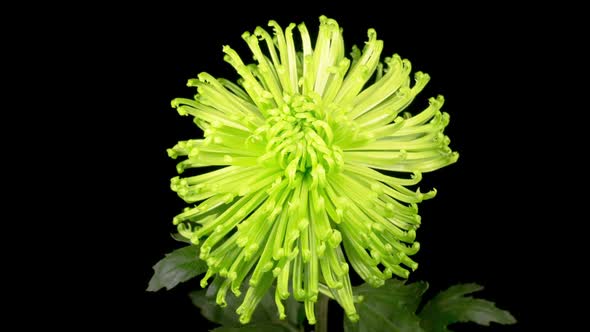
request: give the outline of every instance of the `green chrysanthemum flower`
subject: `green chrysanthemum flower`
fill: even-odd
[[[293,35],[295,24],[291,24],[283,31],[275,21],[268,22],[274,30],[274,37],[260,27],[242,36],[253,53],[256,63],[246,65],[232,48],[224,46],[225,60],[233,66],[241,77],[237,84],[202,73],[188,84],[199,89],[195,99],[176,98],[172,103],[181,115],[192,115],[196,124],[203,130],[205,138],[180,142],[168,152],[171,157],[188,156],[177,166],[179,174],[190,167],[223,166],[219,169],[199,175],[172,179],[172,187],[187,203],[200,202],[174,218],[180,233],[200,248],[200,256],[208,265],[208,272],[201,282],[203,288],[214,275],[218,304],[224,305],[228,290],[239,296],[241,286],[247,279],[249,287],[237,312],[242,322],[247,323],[259,301],[276,280],[275,299],[281,318],[285,316],[282,302],[291,295],[304,303],[308,322],[315,323],[314,306],[320,292],[338,301],[352,321],[359,319],[354,306],[347,260],[362,279],[377,288],[394,275],[405,278],[418,266],[410,257],[419,250],[415,230],[421,225],[416,203],[434,196],[436,191],[422,193],[408,189],[421,181],[421,172],[431,171],[455,162],[459,156],[448,147],[449,140],[442,132],[449,121],[448,114],[440,112],[443,97],[431,98],[429,107],[414,116],[402,112],[427,83],[430,77],[422,72],[415,73],[413,85],[410,78],[410,62],[396,55],[380,60],[383,43],[370,28],[364,50],[353,47],[350,60],[346,58],[342,32],[336,21],[322,16],[315,48],[305,25],[301,23],[297,27],[301,36],[302,51],[296,51]],[[385,175],[378,170],[394,171],[401,177]]]

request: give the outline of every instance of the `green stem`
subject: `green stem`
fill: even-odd
[[[315,332],[328,332],[328,310],[329,298],[321,293],[319,295],[317,307],[316,327]]]

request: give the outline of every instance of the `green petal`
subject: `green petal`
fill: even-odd
[[[198,90],[194,99],[178,98],[171,102],[180,115],[190,116],[204,134],[203,138],[182,141],[166,151],[172,159],[180,158],[177,167],[179,175],[171,180],[171,189],[190,205],[172,219],[179,233],[200,247],[200,257],[209,267],[200,284],[204,287],[213,278],[209,292],[216,292],[216,302],[223,307],[228,290],[239,296],[242,285],[249,279],[249,287],[237,312],[242,323],[248,323],[255,308],[272,284],[276,281],[275,300],[281,320],[286,317],[283,301],[292,296],[303,303],[308,323],[315,324],[315,303],[320,292],[337,301],[351,321],[358,320],[349,274],[349,265],[370,285],[379,286],[394,275],[405,279],[419,265],[409,257],[419,252],[420,244],[414,240],[421,221],[417,203],[435,196],[435,190],[423,194],[417,187],[423,174],[457,161],[458,155],[449,148],[450,140],[444,133],[450,115],[441,111],[444,98],[431,98],[429,107],[414,115],[403,112],[430,80],[427,74],[416,72],[412,86],[410,62],[396,54],[380,61],[383,43],[371,28],[362,51],[353,46],[350,58],[346,57],[342,30],[335,20],[321,16],[317,38],[314,43],[305,24],[290,24],[283,30],[274,20],[269,22],[273,35],[260,27],[241,35],[253,55],[254,63],[245,63],[235,50],[228,46],[223,47],[224,58],[241,76],[236,83],[203,72],[187,83]],[[220,165],[216,170],[194,175],[191,169]],[[301,38],[301,51],[296,46],[295,26]],[[386,175],[378,170],[386,170],[409,174]]]

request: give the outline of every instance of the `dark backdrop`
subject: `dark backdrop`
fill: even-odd
[[[452,116],[446,132],[452,140],[451,147],[462,155],[456,164],[425,175],[421,188],[438,188],[438,197],[420,204],[423,224],[417,235],[423,247],[416,257],[420,265],[409,281],[424,280],[430,282],[432,294],[456,283],[475,282],[487,287],[479,295],[510,311],[520,322],[518,326],[482,328],[481,331],[521,331],[538,319],[532,309],[534,271],[552,269],[543,262],[550,249],[526,244],[539,239],[539,225],[553,217],[541,210],[549,203],[540,192],[543,186],[530,175],[531,170],[548,162],[533,130],[538,127],[545,110],[532,104],[540,92],[526,87],[539,78],[536,52],[542,46],[540,29],[520,22],[524,14],[496,8],[445,8],[447,15],[435,8],[392,8],[360,3],[352,9],[341,5],[315,7],[286,4],[284,10],[255,3],[238,6],[218,2],[211,7],[139,7],[135,9],[99,8],[86,10],[62,31],[70,35],[79,26],[89,27],[82,39],[73,38],[75,51],[65,56],[65,62],[80,64],[81,80],[70,80],[68,87],[82,98],[74,131],[85,136],[81,157],[70,157],[73,164],[78,165],[87,194],[72,190],[80,204],[74,214],[76,220],[89,219],[91,225],[68,240],[89,256],[82,269],[63,278],[74,295],[66,312],[81,316],[89,324],[147,329],[167,324],[170,330],[205,330],[214,326],[202,319],[185,294],[199,284],[191,281],[171,291],[145,292],[154,264],[167,253],[181,246],[168,235],[175,230],[171,220],[185,205],[169,188],[169,179],[175,175],[175,162],[167,157],[165,149],[184,139],[195,138],[200,134],[189,118],[181,117],[169,106],[174,97],[191,97],[196,91],[185,86],[186,81],[203,71],[233,79],[238,77],[222,58],[221,45],[230,44],[247,60],[251,60],[240,35],[274,18],[282,25],[304,21],[311,31],[316,31],[320,13],[336,19],[343,28],[347,48],[365,43],[367,29],[373,27],[385,42],[384,55],[399,54],[412,62],[413,69],[428,72],[432,78],[427,88],[414,100],[417,105],[426,106],[428,97],[443,94],[446,100],[444,110]],[[480,331],[477,327],[470,326],[460,331]],[[67,260],[78,255],[64,253],[62,259]],[[332,317],[341,318],[335,307]],[[90,171],[84,173],[84,165],[91,165]]]

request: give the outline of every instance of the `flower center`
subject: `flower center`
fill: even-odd
[[[335,143],[335,139],[331,124],[330,114],[320,100],[298,94],[284,97],[284,103],[279,107],[268,110],[268,115],[265,126],[259,129],[256,134],[262,134],[266,139],[266,153],[262,156],[262,160],[273,160],[281,168],[285,170],[285,175],[292,181],[298,173],[311,176],[314,183],[322,185],[325,180],[326,174],[340,168],[343,162],[341,149]]]

